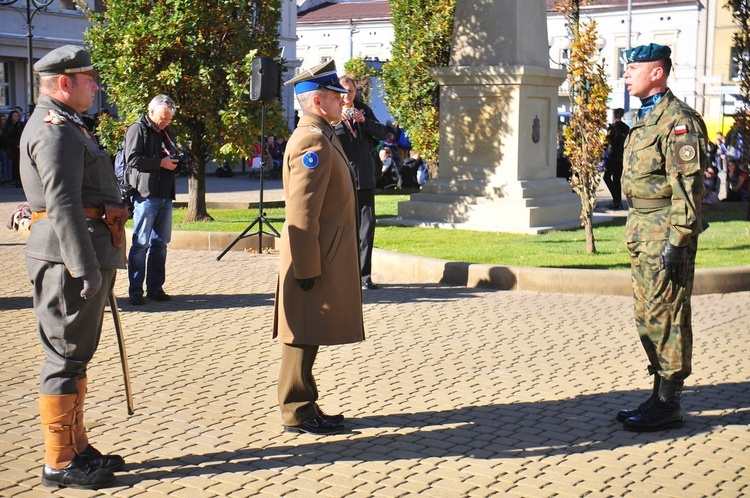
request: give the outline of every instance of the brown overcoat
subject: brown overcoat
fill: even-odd
[[[286,204],[286,220],[280,238],[279,274],[276,293],[273,336],[284,344],[327,345],[352,343],[364,340],[358,241],[358,215],[354,176],[340,143],[329,123],[315,115],[304,115],[288,142],[283,163],[283,181]],[[314,288],[304,292],[297,280],[315,277]]]

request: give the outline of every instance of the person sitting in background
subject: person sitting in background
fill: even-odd
[[[427,182],[429,178],[429,170],[427,164],[417,150],[411,149],[409,151],[409,158],[405,159],[403,166],[399,169],[402,184],[402,188],[419,188]]]
[[[278,145],[274,136],[272,135],[267,137],[266,146],[267,152],[270,157],[271,164],[272,168],[272,172],[276,175],[280,175],[280,171],[283,158],[283,153]]]
[[[395,137],[394,133],[389,131],[386,136],[386,138],[379,143],[378,148],[378,152],[387,147],[391,149],[392,156],[393,160],[398,168],[402,163],[401,158],[397,149],[397,145],[395,141]]]
[[[726,198],[723,200],[730,202],[744,202],[748,200],[749,185],[750,181],[747,173],[742,170],[737,160],[733,158],[729,158],[727,161],[726,184]]]
[[[706,191],[706,195],[703,200],[703,204],[712,204],[720,201],[718,196],[720,189],[721,181],[718,175],[718,170],[712,165],[706,168],[704,175],[704,183]]]
[[[401,181],[398,168],[393,158],[393,150],[389,147],[385,147],[379,151],[379,157],[382,164],[381,172],[377,184],[378,188],[401,188]]]

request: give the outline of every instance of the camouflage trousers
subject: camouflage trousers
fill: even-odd
[[[691,372],[692,343],[691,302],[697,247],[697,238],[693,238],[688,248],[686,273],[682,285],[678,285],[666,278],[660,264],[660,254],[666,241],[639,241],[627,243],[631,261],[631,275],[634,298],[634,307],[636,327],[652,368],[663,378],[678,381],[685,379]]]

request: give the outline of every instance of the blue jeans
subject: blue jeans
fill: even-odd
[[[163,285],[165,281],[165,273],[167,246],[171,239],[172,221],[172,200],[161,198],[147,198],[137,197],[134,201],[134,213],[133,217],[134,225],[133,237],[128,259],[129,291],[130,296],[143,294],[143,284],[145,276],[147,293],[153,294],[163,292]]]

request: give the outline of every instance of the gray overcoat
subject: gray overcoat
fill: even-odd
[[[111,234],[103,220],[86,220],[83,207],[99,208],[105,203],[121,203],[122,199],[109,153],[100,149],[97,143],[73,109],[46,95],[40,94],[38,104],[25,127],[21,140],[20,169],[24,190],[32,211],[46,211],[47,216],[34,223],[26,247],[26,257],[63,264],[73,277],[80,277],[96,269],[103,268],[116,269],[125,267],[125,247],[116,248],[112,243]]]

